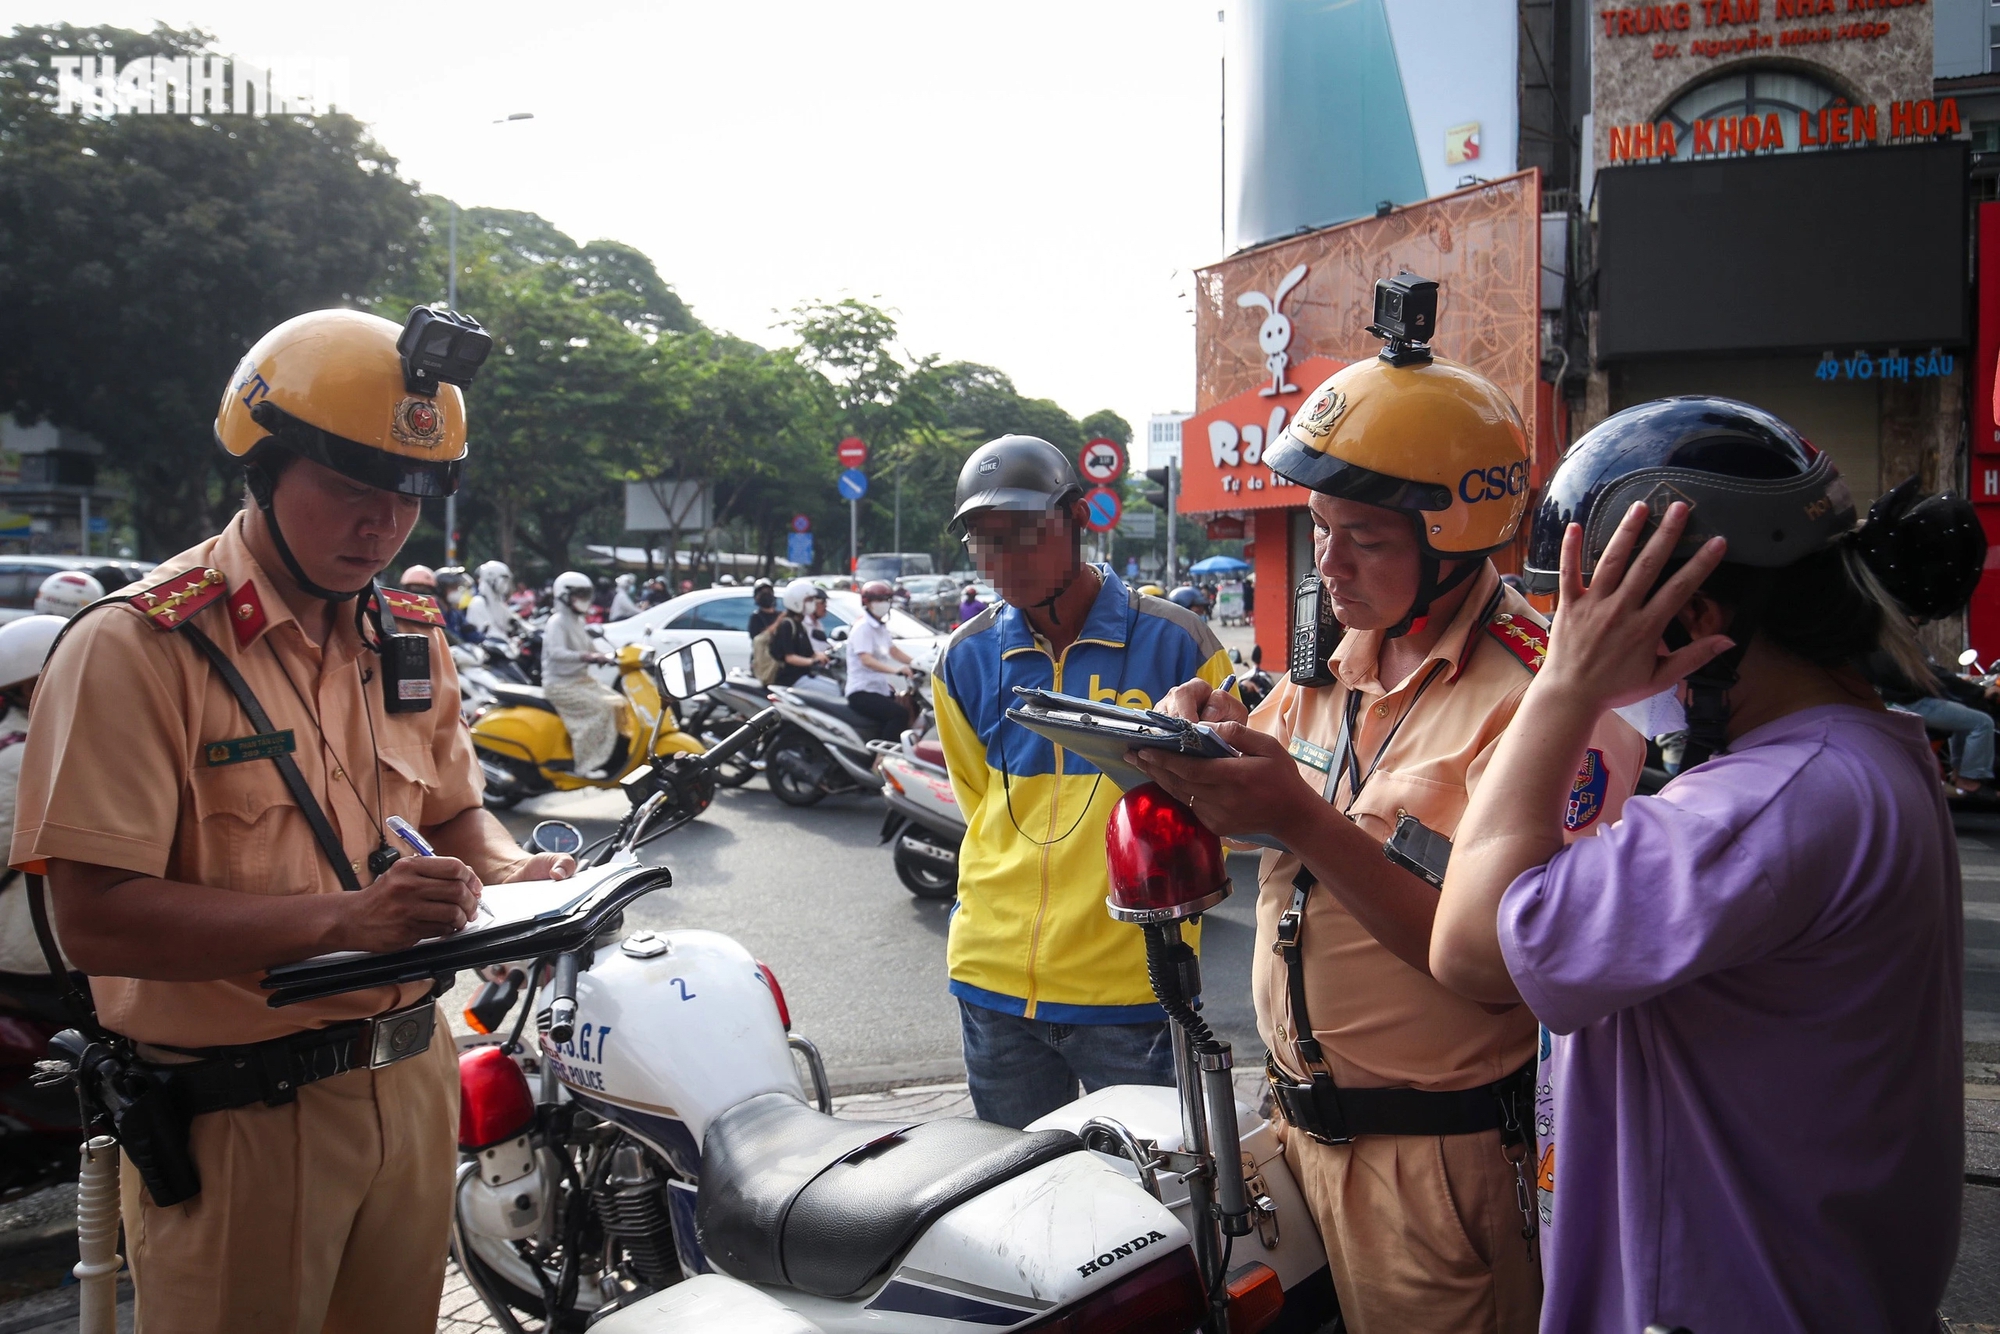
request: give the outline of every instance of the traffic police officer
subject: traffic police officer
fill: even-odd
[[[1242,705],[1196,681],[1175,690],[1162,707],[1213,722],[1245,758],[1192,761],[1148,751],[1137,762],[1222,835],[1272,835],[1292,851],[1263,854],[1253,996],[1291,1164],[1322,1230],[1343,1315],[1354,1334],[1534,1330],[1540,1277],[1524,1233],[1531,1225],[1531,1096],[1537,1025],[1525,1007],[1483,1007],[1442,988],[1428,973],[1429,938],[1448,841],[1546,648],[1545,624],[1520,594],[1503,586],[1489,555],[1513,538],[1526,508],[1528,449],[1519,413],[1499,388],[1466,367],[1431,357],[1427,345],[1393,341],[1382,357],[1348,366],[1323,383],[1264,461],[1280,476],[1310,489],[1318,581],[1345,635],[1294,657],[1294,670],[1247,719]],[[1644,761],[1641,738],[1615,717],[1600,724],[1572,793],[1567,830],[1572,837],[1614,820]]]
[[[375,584],[410,534],[424,499],[452,494],[467,450],[462,387],[490,344],[474,322],[420,307],[405,326],[347,309],[308,313],[277,326],[251,348],[226,387],[214,429],[224,450],[245,466],[247,503],[220,534],[161,564],[148,583],[80,615],[55,650],[38,692],[20,782],[12,864],[46,872],[61,946],[88,976],[98,1021],[193,1114],[187,1140],[199,1189],[180,1202],[160,1202],[126,1157],[121,1206],[140,1315],[147,1331],[428,1331],[434,1328],[448,1234],[458,1094],[453,1046],[425,984],[385,987],[280,1009],[268,1008],[258,980],[266,968],[336,950],[391,951],[464,926],[485,882],[568,874],[569,859],[525,855],[482,807],[478,766],[456,708],[457,682],[433,600]],[[392,814],[423,830],[438,855],[392,857],[382,833]]]

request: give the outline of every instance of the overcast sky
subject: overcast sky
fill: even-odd
[[[1218,257],[1218,63],[1224,38],[1215,0],[730,0],[726,3],[400,3],[272,4],[267,0],[56,0],[34,18],[146,28],[156,19],[213,32],[216,52],[253,59],[346,58],[355,110],[410,177],[463,203],[536,211],[579,241],[612,237],[642,248],[706,323],[767,344],[785,340],[775,321],[800,300],[855,294],[895,309],[907,350],[992,364],[1010,373],[1023,393],[1053,398],[1077,417],[1109,405],[1141,429],[1147,413],[1189,406],[1194,392],[1189,270]],[[491,124],[525,110],[534,121]]]

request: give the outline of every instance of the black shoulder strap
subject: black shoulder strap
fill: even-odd
[[[91,999],[78,988],[70,971],[65,964],[51,926],[45,896],[44,877],[33,873],[26,875],[26,889],[32,925],[48,971],[78,1027],[88,1035],[96,1037],[102,1034]]]
[[[276,752],[271,757],[305,817],[344,890],[359,892],[361,885],[341,842],[290,753]],[[260,735],[273,733],[276,729],[239,670],[210,638],[197,626],[190,623],[182,626],[179,632],[188,636],[208,659],[228,686],[251,723]]]

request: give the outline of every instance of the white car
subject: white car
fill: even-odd
[[[747,625],[755,608],[751,589],[739,586],[710,588],[687,593],[623,620],[602,626],[605,641],[614,649],[633,642],[645,643],[665,652],[701,637],[715,641],[726,671],[750,671],[751,648]],[[946,638],[906,613],[891,610],[889,624],[896,640],[920,665],[928,666],[942,649]],[[858,594],[836,589],[828,593],[828,610],[822,624],[829,633],[852,625],[864,615]]]

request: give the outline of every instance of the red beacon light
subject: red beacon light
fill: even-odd
[[[1106,907],[1118,921],[1145,925],[1178,921],[1201,914],[1218,905],[1232,892],[1219,837],[1202,825],[1190,807],[1172,798],[1158,784],[1148,783],[1128,791],[1115,806],[1108,823],[1106,839],[1110,890]]]
[[[459,1136],[460,1149],[476,1152],[523,1136],[532,1127],[537,1113],[534,1098],[521,1068],[500,1045],[481,1045],[464,1052],[459,1059],[461,1098]]]

